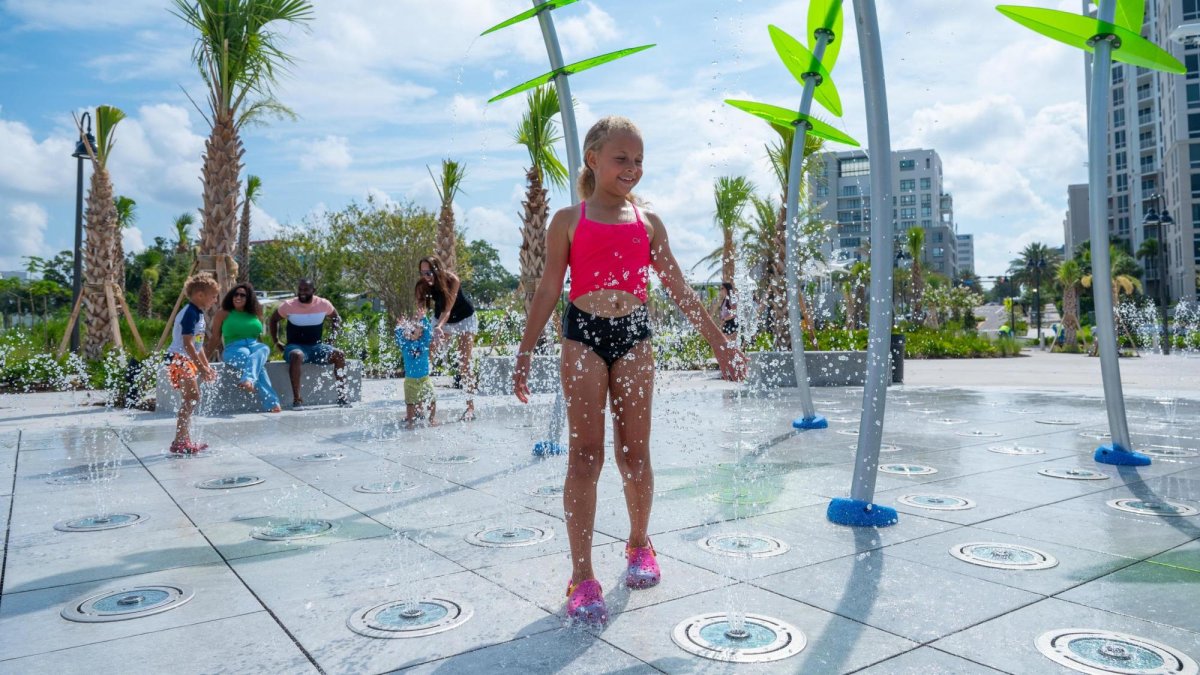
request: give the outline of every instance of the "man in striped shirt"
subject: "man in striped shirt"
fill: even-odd
[[[345,378],[345,356],[342,351],[323,341],[323,330],[326,320],[330,320],[331,334],[330,340],[336,337],[341,325],[341,319],[335,307],[328,300],[315,295],[315,287],[310,279],[302,279],[298,281],[297,297],[286,301],[276,308],[269,319],[269,331],[271,338],[290,366],[290,377],[293,393],[293,408],[300,408],[303,404],[300,388],[301,367],[302,363],[333,364],[338,394],[338,405],[346,408],[350,405],[346,397]],[[286,320],[286,343],[281,344],[278,339],[278,325],[281,318]]]

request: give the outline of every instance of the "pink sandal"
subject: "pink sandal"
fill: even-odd
[[[571,620],[592,625],[602,626],[606,624],[608,619],[607,609],[600,583],[593,578],[576,583],[571,581],[567,590],[567,615]]]
[[[657,585],[661,579],[661,573],[652,544],[647,540],[647,547],[634,547],[626,546],[627,565],[626,586],[632,589],[645,589]]]

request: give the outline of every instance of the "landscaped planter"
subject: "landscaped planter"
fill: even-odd
[[[865,384],[867,351],[805,351],[806,365],[810,386],[861,386]],[[769,388],[796,387],[796,381],[791,351],[785,352],[751,352],[748,380],[752,386]]]
[[[483,396],[494,395],[513,395],[513,373],[516,356],[486,356],[478,358],[479,372],[478,394]],[[557,392],[560,388],[559,359],[558,355],[535,355],[532,362],[528,385],[530,392],[536,394]]]

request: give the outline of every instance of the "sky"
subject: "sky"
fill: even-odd
[[[503,265],[516,272],[527,153],[512,140],[525,103],[522,95],[488,106],[489,97],[550,69],[536,20],[479,38],[481,31],[531,6],[521,0],[315,0],[315,17],[306,29],[286,29],[282,44],[297,60],[275,87],[276,96],[298,116],[244,130],[246,172],[262,177],[263,195],[252,216],[254,238],[269,238],[284,227],[370,197],[437,208],[437,195],[427,170],[448,157],[466,163],[467,177],[455,207],[468,239],[485,239],[498,249]],[[173,238],[173,217],[200,207],[200,165],[208,126],[189,99],[204,102],[204,86],[190,58],[196,37],[170,11],[170,0],[124,0],[97,5],[93,0],[0,0],[0,271],[24,268],[23,256],[47,256],[72,247],[76,172],[72,115],[105,103],[125,110],[109,165],[115,191],[138,201],[138,222],[125,233],[126,251],[137,251],[158,236]],[[945,187],[953,195],[958,232],[975,234],[977,274],[998,275],[1025,245],[1035,241],[1060,246],[1068,184],[1087,181],[1082,53],[1038,36],[999,15],[989,0],[879,2],[893,148],[933,148],[943,159]],[[634,119],[645,141],[645,175],[637,191],[665,221],[676,255],[687,269],[720,244],[713,218],[713,181],[717,176],[746,175],[766,194],[775,194],[764,147],[775,134],[763,123],[722,103],[725,98],[751,99],[796,108],[802,90],[775,55],[766,30],[773,23],[800,38],[805,32],[807,2],[772,0],[583,0],[553,12],[566,63],[622,48],[655,42],[656,48],[571,77],[581,135],[597,118],[614,113]],[[862,82],[851,3],[846,3],[846,39],[832,74],[843,100],[844,118],[824,118],[866,144]],[[1028,0],[1042,5],[1079,12],[1079,0]],[[552,192],[551,209],[568,205],[566,193]],[[714,270],[697,268],[692,278],[706,280]]]

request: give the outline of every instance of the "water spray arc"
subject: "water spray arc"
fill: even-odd
[[[801,291],[798,266],[800,217],[799,210],[799,195],[806,134],[857,147],[858,142],[833,127],[810,116],[814,99],[833,115],[840,117],[842,113],[841,101],[830,74],[836,61],[843,20],[840,0],[816,0],[810,5],[807,35],[811,50],[774,24],[768,27],[772,42],[785,66],[804,88],[798,113],[776,106],[749,101],[726,100],[727,104],[756,116],[778,127],[794,130],[789,163],[785,218],[786,251],[785,256],[786,290],[795,379],[801,400],[802,416],[793,421],[793,427],[802,430],[828,428],[828,420],[816,413],[809,384],[804,350],[799,301]]]
[[[1114,60],[1146,68],[1184,75],[1187,68],[1167,52],[1140,35],[1145,13],[1145,0],[1099,0],[1096,17],[1043,8],[1001,5],[996,9],[1012,20],[1045,36],[1092,53],[1088,105],[1089,185],[1090,194],[1089,223],[1096,322],[1104,396],[1112,442],[1097,448],[1094,458],[1097,462],[1118,465],[1145,466],[1152,462],[1148,455],[1134,451],[1128,426],[1120,374],[1115,326],[1108,233],[1106,157],[1111,66]]]
[[[579,0],[533,0],[533,8],[508,19],[480,34],[485,35],[534,17],[538,19],[550,63],[551,71],[516,86],[489,99],[489,104],[553,81],[557,90],[567,153],[569,177],[568,188],[573,206],[581,200],[574,188],[574,182],[581,173],[582,163],[581,148],[568,76],[652,48],[653,44],[624,49],[591,58],[565,66],[551,12],[555,9],[574,3]],[[566,450],[559,441],[562,436],[566,417],[564,396],[560,387],[556,394],[546,439],[537,442],[533,449],[534,456],[560,455]]]

